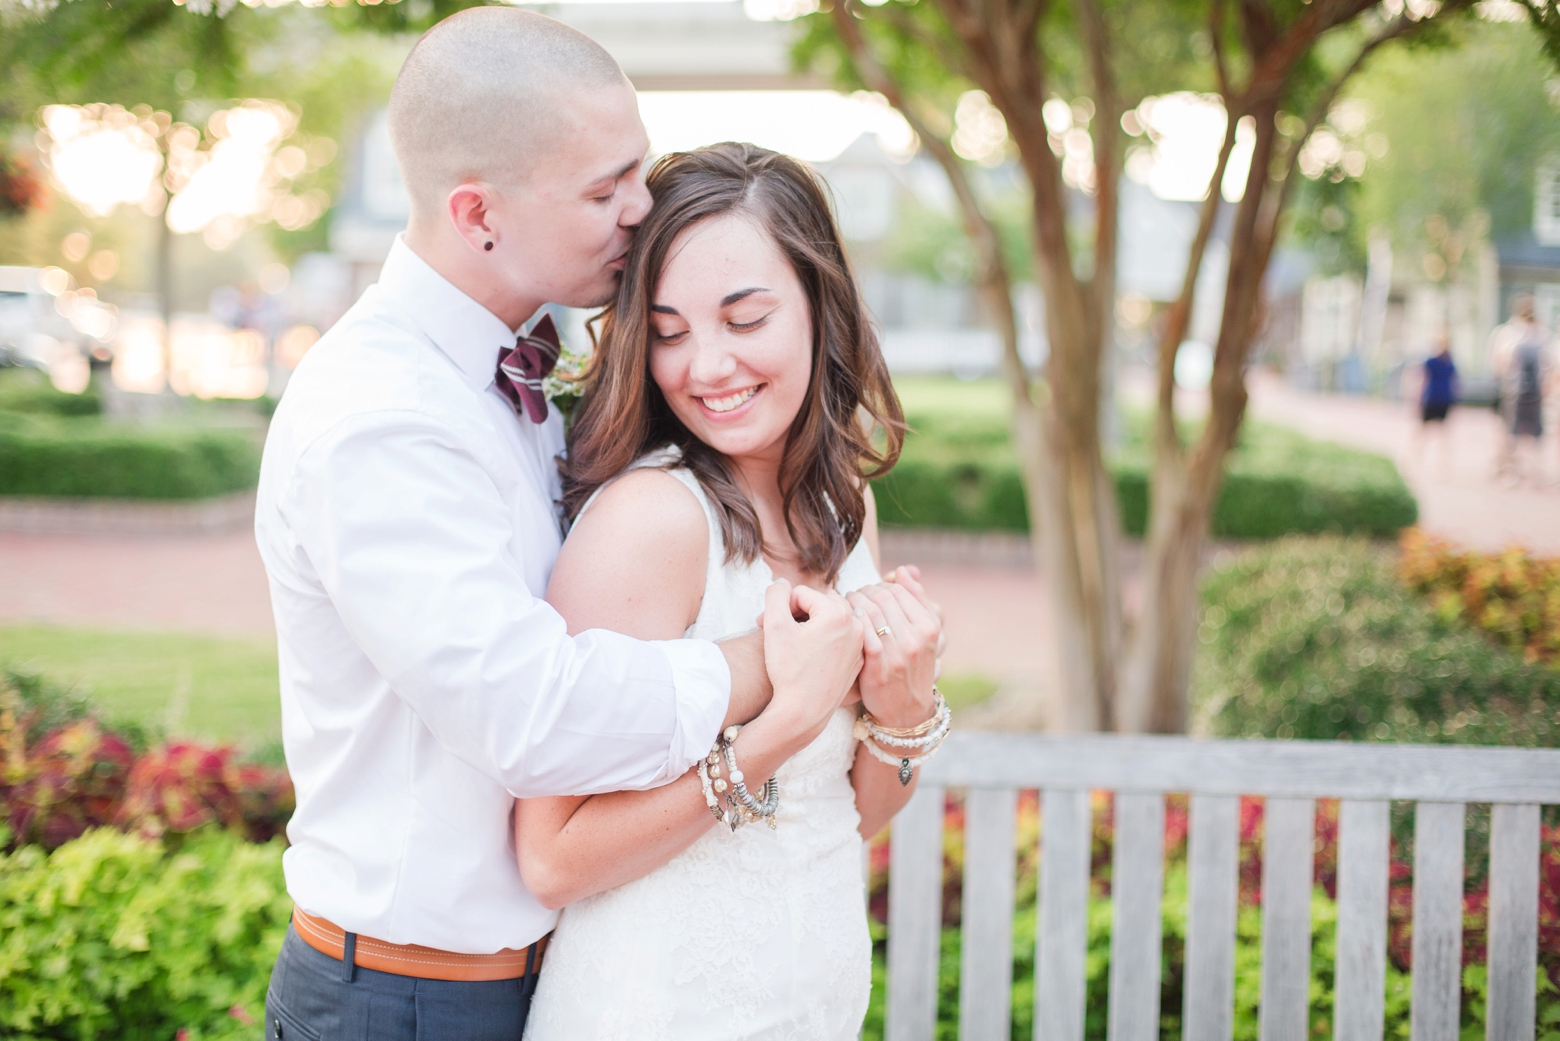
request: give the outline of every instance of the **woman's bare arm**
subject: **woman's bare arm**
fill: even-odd
[[[668,473],[649,469],[631,472],[610,485],[570,533],[552,576],[547,598],[565,618],[571,633],[602,627],[649,640],[679,638],[698,614],[706,577],[709,532],[702,508],[690,492]],[[555,908],[647,875],[688,847],[715,823],[694,770],[676,781],[656,790],[521,800],[515,810],[517,858],[526,888],[544,905]],[[744,774],[766,779],[817,733],[811,726],[798,726],[779,705],[745,726],[735,746]],[[790,596],[788,588],[770,596]]]
[[[866,656],[860,681],[864,702],[882,724],[899,727],[911,727],[930,717],[940,623],[917,578],[907,568],[897,568],[886,583],[851,594],[850,601],[869,615]],[[907,786],[900,784],[897,768],[878,761],[863,745],[857,747],[851,777],[861,821],[859,831],[864,840],[874,837],[909,800],[915,790],[918,776]],[[867,510],[862,534],[881,573],[875,503],[869,486],[866,492]],[[892,631],[887,638],[878,638],[875,630],[886,623]]]

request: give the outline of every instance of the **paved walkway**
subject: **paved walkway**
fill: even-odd
[[[1504,435],[1499,416],[1487,409],[1454,409],[1444,439],[1429,438],[1419,452],[1420,422],[1414,409],[1405,403],[1350,396],[1311,394],[1293,389],[1274,376],[1258,373],[1251,378],[1249,412],[1253,417],[1295,428],[1307,435],[1373,451],[1394,459],[1419,500],[1422,528],[1474,548],[1494,551],[1516,543],[1542,555],[1560,555],[1560,468],[1555,461],[1560,439],[1554,431],[1546,433],[1543,482],[1517,484],[1495,478],[1495,460]]]

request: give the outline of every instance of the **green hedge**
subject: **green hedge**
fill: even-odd
[[[114,1038],[118,1041],[204,1041],[258,1037],[269,973],[285,933],[292,906],[281,875],[282,842],[257,845],[215,829],[194,834],[178,847],[101,828],[46,854],[33,845],[0,857],[0,1037],[19,1040]]]
[[[200,499],[254,488],[259,473],[259,451],[252,437],[244,431],[182,427],[152,428],[114,425],[93,419],[59,419],[0,412],[0,495],[181,500]]]
[[[0,412],[44,414],[63,416],[91,416],[100,414],[102,410],[101,397],[95,385],[80,394],[68,394],[55,389],[42,372],[32,369],[0,369]]]
[[[1496,644],[1460,620],[1440,614],[1429,600],[1406,587],[1396,573],[1397,552],[1353,538],[1292,538],[1219,556],[1203,585],[1199,651],[1192,685],[1200,727],[1218,736],[1326,739],[1560,747],[1560,725],[1553,708],[1560,703],[1560,669],[1532,661]]]
[[[1312,441],[1282,428],[1248,423],[1237,451],[1233,452],[1211,524],[1214,536],[1239,539],[1271,538],[1287,534],[1330,532],[1390,537],[1417,519],[1417,503],[1390,460],[1337,445]],[[1028,531],[1029,525],[1021,472],[1002,419],[923,414],[909,417],[914,428],[897,468],[874,485],[881,521],[886,524],[976,530]],[[1149,505],[1147,452],[1131,442],[1110,462],[1124,531],[1140,537],[1145,530]]]

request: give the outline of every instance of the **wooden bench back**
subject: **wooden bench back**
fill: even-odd
[[[895,820],[891,837],[886,1041],[932,1041],[936,1020],[944,789],[966,788],[959,1038],[963,1041],[1009,1041],[1017,795],[1022,788],[1041,791],[1042,820],[1034,1016],[1036,1041],[1083,1041],[1092,790],[1114,792],[1113,912],[1108,1014],[1108,1041],[1158,1041],[1166,793],[1190,793],[1189,894],[1183,1005],[1183,1041],[1228,1041],[1232,1037],[1239,844],[1239,796],[1265,796],[1260,1041],[1307,1041],[1315,799],[1340,798],[1334,1034],[1336,1041],[1380,1041],[1383,1031],[1391,800],[1415,802],[1412,1041],[1458,1041],[1466,803],[1494,803],[1490,844],[1487,1041],[1533,1041],[1536,988],[1540,804],[1560,803],[1560,751],[1318,742],[1210,741],[1171,737],[1081,736],[956,732],[925,770],[917,794]]]

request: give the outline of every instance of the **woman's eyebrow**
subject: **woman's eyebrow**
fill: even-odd
[[[720,306],[724,308],[742,300],[755,293],[770,291],[764,287],[751,287],[731,293],[724,297],[720,302]]]
[[[649,309],[653,313],[671,315],[680,317],[680,312],[668,305],[656,304],[651,304]]]

